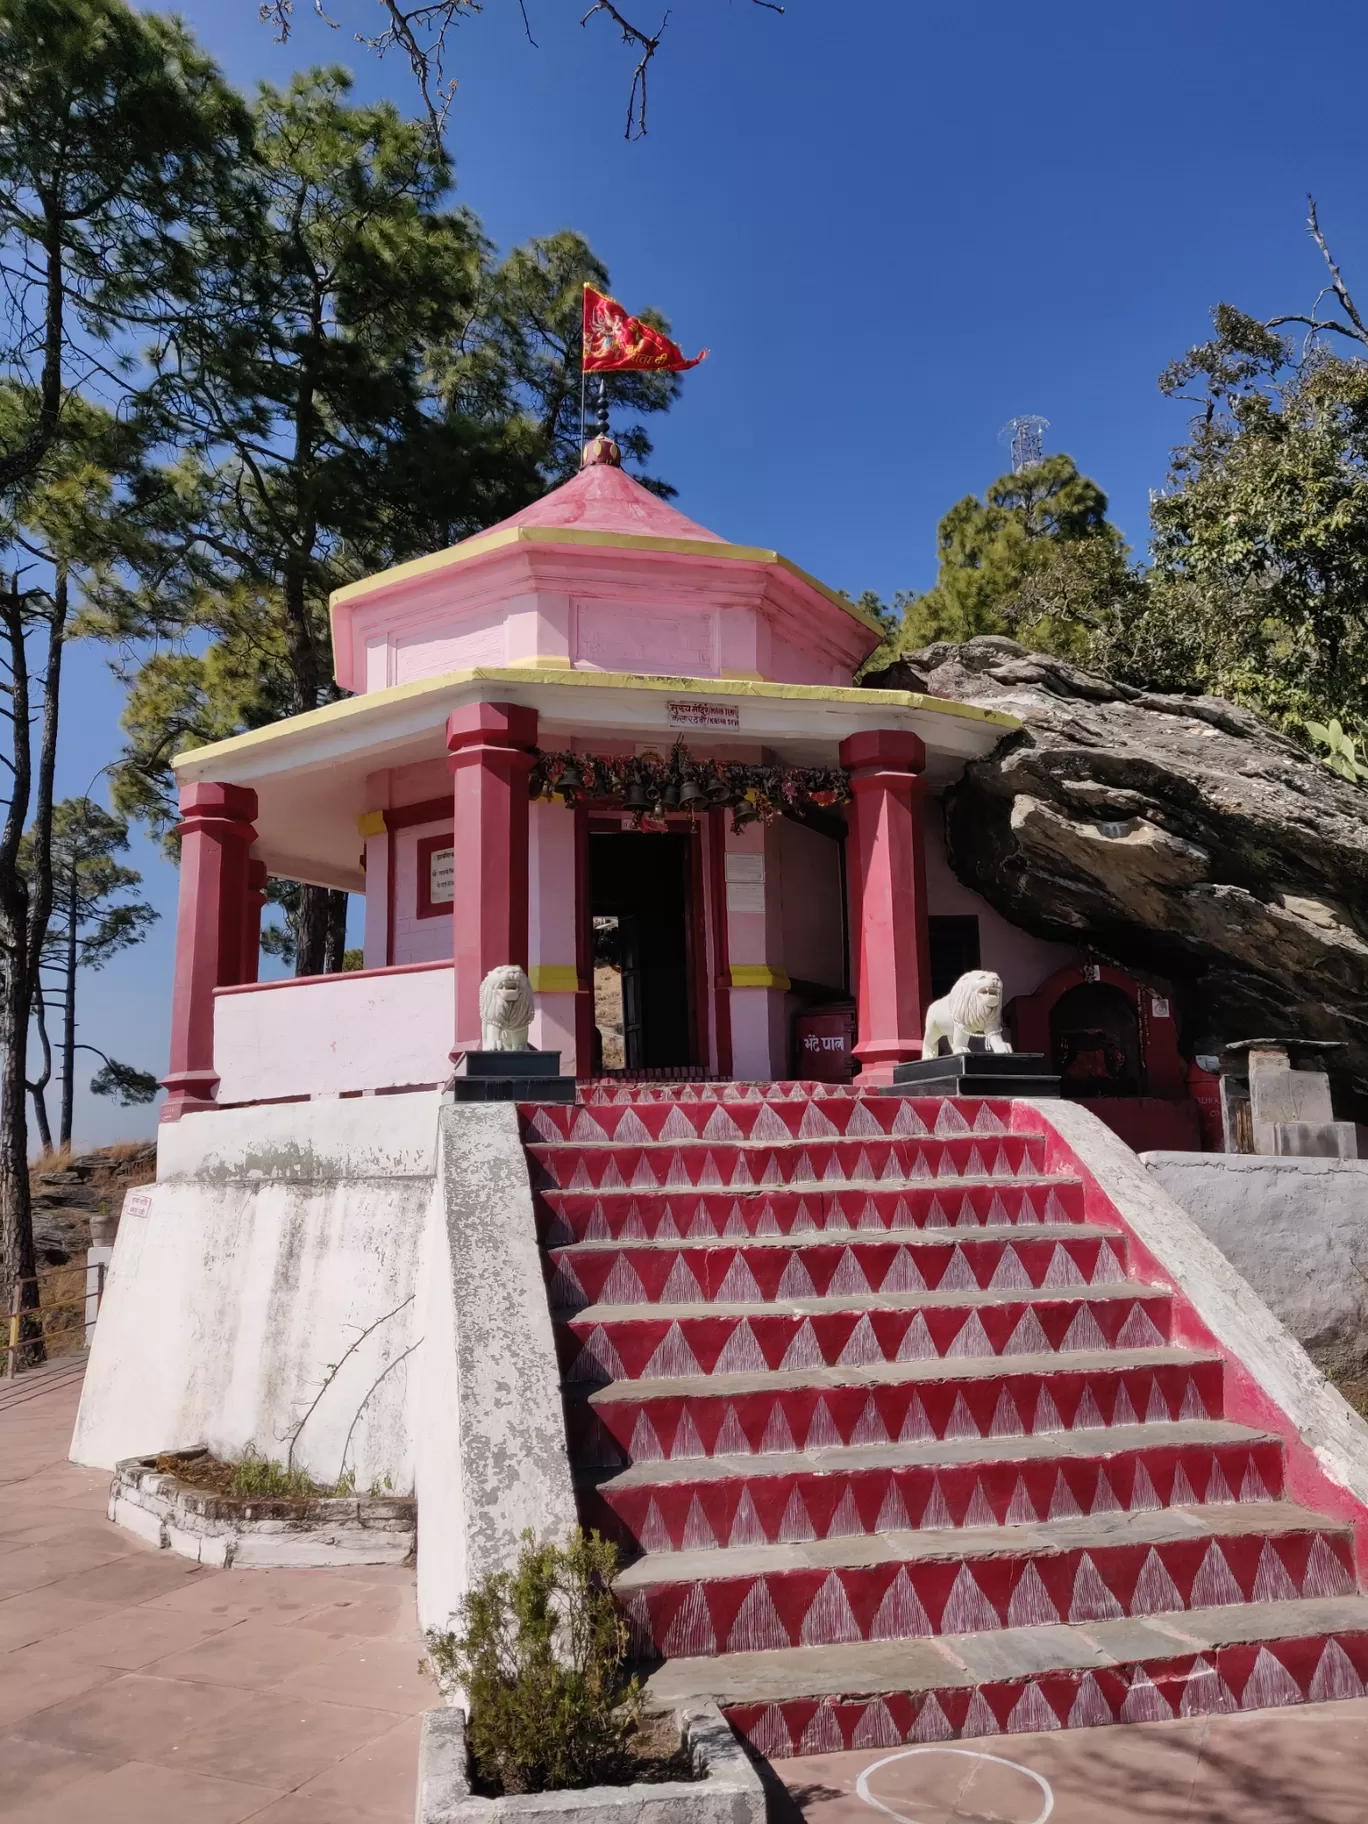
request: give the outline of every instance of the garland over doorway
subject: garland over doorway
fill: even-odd
[[[691,816],[716,808],[731,808],[733,832],[756,820],[769,822],[786,811],[829,806],[850,800],[849,777],[843,768],[726,762],[696,758],[679,742],[665,759],[653,754],[611,756],[539,751],[528,782],[532,797],[547,799],[558,796],[569,806],[581,801],[609,802],[627,812],[631,829],[664,829],[668,813],[688,812]]]

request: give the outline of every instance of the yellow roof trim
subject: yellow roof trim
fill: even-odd
[[[380,590],[432,574],[519,543],[527,543],[638,550],[774,565],[811,587],[871,631],[882,635],[884,630],[878,619],[774,550],[719,542],[572,528],[517,526],[474,536],[453,547],[401,564],[339,588],[330,595],[330,619],[340,605],[356,602]]]
[[[1017,718],[1001,712],[914,692],[831,686],[816,686],[727,678],[704,678],[589,671],[537,671],[528,666],[473,667],[344,699],[217,742],[185,750],[170,761],[173,769],[214,756],[238,755],[308,730],[325,728],[378,713],[397,704],[430,696],[439,697],[464,684],[485,683],[558,688],[639,690],[657,693],[687,693],[693,697],[751,698],[919,709],[981,722],[1010,731],[1022,726]]]

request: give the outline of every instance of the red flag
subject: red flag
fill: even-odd
[[[585,283],[583,295],[583,371],[604,372],[647,370],[681,372],[696,366],[709,353],[706,349],[692,360],[685,358],[678,344],[627,312],[619,303]]]

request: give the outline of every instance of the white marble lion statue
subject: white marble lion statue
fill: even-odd
[[[1013,1049],[1002,1028],[1003,985],[998,974],[984,970],[973,970],[962,975],[947,994],[927,1008],[922,1050],[922,1058],[938,1057],[942,1038],[949,1038],[951,1054],[969,1052],[969,1037],[982,1035],[990,1052],[1007,1053]]]
[[[482,1043],[485,1050],[528,1050],[528,1031],[535,1012],[533,993],[528,977],[517,965],[500,965],[491,970],[482,981],[479,992],[479,1008],[482,1026]]]

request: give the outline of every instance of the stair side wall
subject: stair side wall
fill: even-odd
[[[1288,1497],[1353,1524],[1359,1574],[1368,1574],[1368,1426],[1330,1385],[1299,1344],[1227,1258],[1173,1199],[1151,1178],[1137,1156],[1089,1111],[1067,1101],[1014,1101],[1013,1126],[1020,1132],[1041,1123],[1054,1135],[1052,1169],[1075,1170],[1085,1179],[1088,1220],[1121,1224],[1133,1236],[1138,1277],[1174,1288],[1181,1296],[1174,1309],[1174,1340],[1218,1351],[1225,1360],[1227,1417],[1278,1431],[1286,1442]]]

